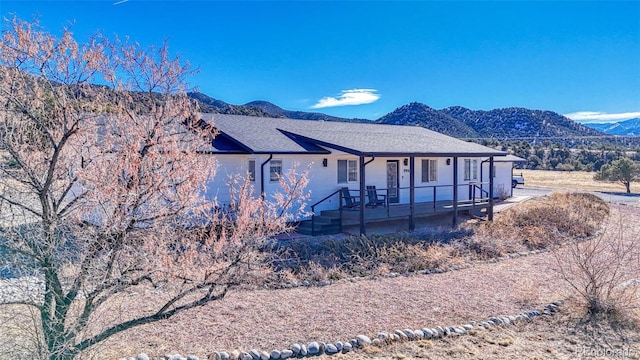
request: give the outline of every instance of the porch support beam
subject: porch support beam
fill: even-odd
[[[457,224],[458,204],[458,157],[454,156],[453,159],[453,219],[452,224],[454,228]]]
[[[365,165],[364,156],[361,155],[359,158],[360,181],[359,183],[360,187],[359,196],[359,211],[360,235],[366,235],[365,216],[365,198],[366,194],[365,181]]]
[[[410,180],[410,209],[409,226],[409,230],[411,231],[415,230],[415,157],[410,155],[409,162],[409,166],[410,174],[409,172]]]
[[[489,160],[489,197],[488,220],[493,222],[494,208],[494,158],[492,155]]]

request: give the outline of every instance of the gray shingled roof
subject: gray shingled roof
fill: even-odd
[[[221,132],[220,145],[224,136],[226,144],[233,143],[240,145],[234,152],[265,153],[327,153],[323,148],[336,149],[358,155],[395,156],[500,156],[506,153],[477,144],[464,141],[417,126],[408,126],[299,120],[216,114],[203,114],[203,119],[211,124]],[[212,152],[230,152],[228,148],[217,146],[215,140]]]
[[[523,158],[514,155],[508,154],[510,155],[496,157],[494,158],[494,162],[526,162],[527,160]]]

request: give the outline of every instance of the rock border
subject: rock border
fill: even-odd
[[[479,322],[473,321],[461,325],[428,327],[414,330],[410,329],[398,329],[387,332],[380,332],[374,337],[361,334],[347,341],[340,341],[329,343],[315,341],[304,344],[295,343],[288,348],[281,350],[276,349],[269,352],[255,349],[248,350],[216,351],[207,356],[207,360],[283,360],[295,358],[299,359],[325,355],[345,354],[351,351],[371,346],[381,347],[395,342],[434,339],[467,335],[471,330],[483,330],[495,327],[512,325],[531,322],[537,317],[555,315],[564,301],[558,300],[548,304],[541,310],[527,310],[516,315],[506,316],[495,316]],[[185,357],[178,354],[166,355],[158,359],[167,360],[199,360],[198,356],[192,355]],[[135,357],[124,358],[120,360],[151,360],[147,354],[142,353]]]

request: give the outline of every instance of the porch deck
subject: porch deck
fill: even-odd
[[[360,209],[357,207],[352,209],[325,210],[311,219],[300,224],[298,228],[298,232],[314,235],[337,233],[342,232],[345,227],[356,226],[360,224]],[[410,204],[390,204],[387,206],[365,207],[364,216],[365,223],[382,223],[386,221],[393,221],[403,219],[409,219],[411,214]],[[414,219],[432,216],[454,214],[454,204],[452,200],[440,201],[416,202],[414,209]],[[467,200],[458,201],[457,208],[458,213],[462,211],[470,211],[472,214],[480,216],[484,215],[483,211],[488,208],[490,203],[488,197],[483,199]]]
[[[382,221],[407,217],[411,215],[410,204],[390,204],[389,206],[365,207],[365,221],[368,222]],[[454,209],[453,201],[438,201],[434,202],[425,202],[415,203],[415,207],[414,216],[417,217],[453,213]],[[339,215],[342,211],[342,226],[358,225],[360,221],[359,208],[354,209],[330,210],[333,215]],[[467,200],[463,201],[458,201],[458,211],[467,210],[480,210],[486,208],[489,203],[488,199],[477,199],[474,201]]]

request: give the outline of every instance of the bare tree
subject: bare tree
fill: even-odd
[[[272,236],[287,229],[287,220],[302,208],[305,199],[306,173],[294,169],[281,179],[283,191],[272,199],[253,198],[249,183],[235,178],[231,185],[235,201],[231,209],[219,209],[203,197],[205,185],[214,176],[215,160],[201,151],[208,146],[215,131],[199,122],[197,108],[185,95],[185,78],[192,74],[188,64],[169,54],[167,44],[146,49],[128,41],[110,40],[98,34],[79,44],[67,28],[59,38],[43,30],[37,22],[26,22],[15,18],[8,21],[0,43],[0,152],[0,261],[15,274],[33,274],[45,284],[41,295],[7,301],[34,309],[38,317],[33,323],[38,357],[58,360],[69,359],[115,334],[136,326],[168,318],[178,313],[221,299],[230,289],[247,281],[261,267],[260,247]],[[160,291],[153,304],[144,304],[136,315],[103,321],[111,301],[128,292]]]
[[[553,251],[556,261],[556,269],[560,275],[580,298],[585,302],[587,310],[592,314],[617,312],[638,309],[640,305],[638,294],[640,287],[640,242],[637,229],[631,224],[626,223],[622,218],[615,218],[609,220],[609,225],[598,235],[591,239],[583,240],[573,239]]]

